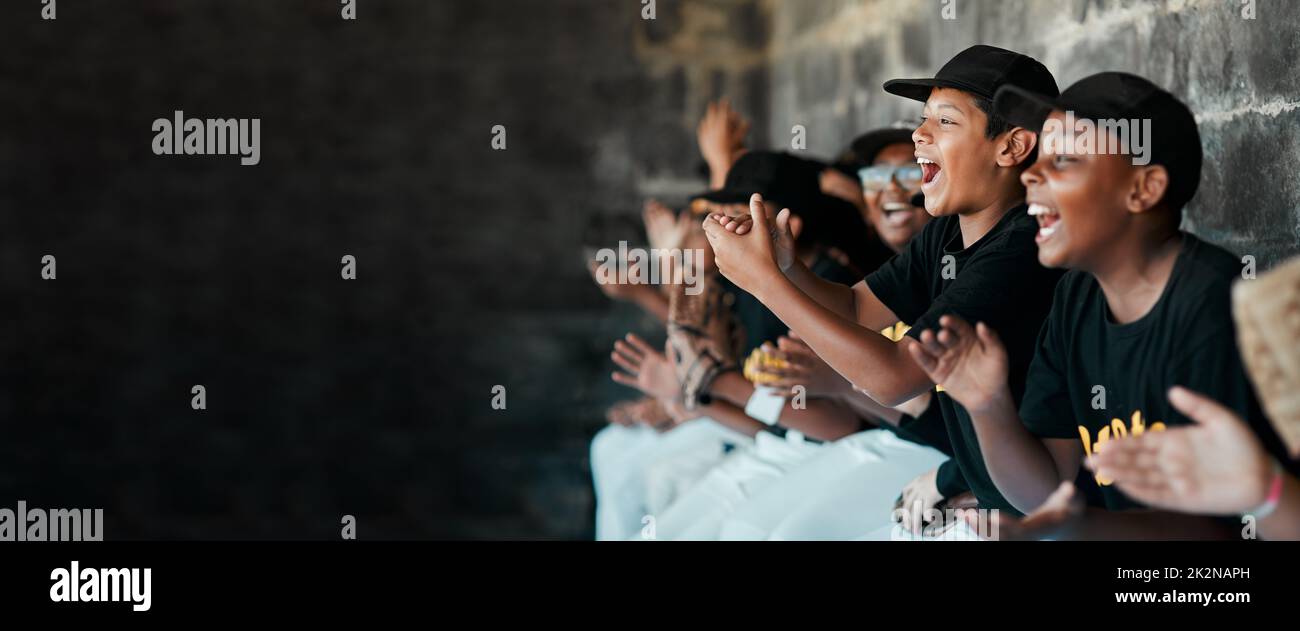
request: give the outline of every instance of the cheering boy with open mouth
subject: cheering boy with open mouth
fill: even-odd
[[[721,273],[760,299],[834,369],[882,405],[895,406],[935,387],[935,382],[908,356],[905,343],[892,343],[877,332],[901,320],[914,324],[909,337],[934,326],[945,313],[986,321],[1010,341],[1013,390],[1018,391],[1032,355],[1034,339],[1049,308],[1052,291],[1060,273],[1038,265],[1034,241],[1037,225],[1026,213],[1020,175],[1036,155],[1037,129],[1010,125],[992,113],[992,97],[1004,85],[1015,85],[1052,95],[1057,92],[1055,80],[1042,64],[1027,56],[991,46],[974,46],[956,55],[932,78],[889,81],[884,90],[925,103],[923,121],[913,134],[917,162],[922,165],[926,210],[935,217],[902,253],[852,288],[817,280],[790,255],[789,211],[767,218],[761,200],[755,199],[749,217],[712,216],[704,222]],[[969,489],[984,507],[1014,510],[990,480],[966,410],[942,391],[937,396],[955,458],[906,486],[905,503],[928,508]],[[867,530],[889,534],[889,506],[882,506],[880,523]],[[907,525],[919,532],[918,519]]]
[[[1081,80],[1056,98],[1009,86],[998,91],[996,111],[1017,125],[1042,129],[1038,162],[1023,174],[1031,216],[1038,221],[1038,258],[1046,267],[1070,269],[1057,286],[1051,312],[1041,332],[1022,401],[1018,406],[1007,387],[1007,356],[998,336],[984,323],[971,326],[955,314],[939,319],[939,332],[925,331],[910,351],[928,374],[969,411],[991,476],[1005,498],[1023,513],[1033,511],[1078,476],[1082,459],[1113,441],[1190,422],[1167,398],[1171,387],[1181,385],[1208,394],[1238,412],[1280,453],[1280,443],[1262,418],[1237,352],[1230,303],[1230,285],[1241,272],[1236,256],[1180,230],[1182,210],[1198,189],[1203,154],[1193,113],[1171,94],[1135,75],[1108,71]],[[1215,538],[1235,535],[1233,526],[1212,518],[1123,509],[1141,508],[1102,477],[1097,502],[1114,512],[1092,511],[1060,531],[1039,534],[1075,538]],[[1124,146],[1114,121],[1150,121],[1150,163],[1142,165]],[[1075,142],[1098,129],[1109,129],[1107,142]],[[1081,127],[1060,124],[1078,118],[1094,123]]]

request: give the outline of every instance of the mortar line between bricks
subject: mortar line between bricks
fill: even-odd
[[[1217,123],[1229,121],[1248,115],[1255,114],[1272,117],[1300,109],[1300,101],[1277,98],[1260,103],[1253,103],[1230,109],[1197,114],[1195,118],[1198,123]]]

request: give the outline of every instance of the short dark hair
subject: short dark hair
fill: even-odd
[[[1015,127],[995,111],[992,100],[974,95],[970,96],[980,111],[984,112],[987,121],[985,133],[986,138],[991,140]],[[1021,164],[1020,168],[1027,168],[1035,162],[1037,155],[1037,146]]]
[[[972,95],[972,99],[980,110],[986,115],[987,121],[985,134],[987,139],[993,139],[1014,127],[1009,122],[995,111],[991,100],[978,96]]]

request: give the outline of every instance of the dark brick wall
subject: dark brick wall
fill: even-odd
[[[587,279],[580,248],[638,236],[635,219],[644,194],[680,199],[699,186],[692,125],[707,98],[726,90],[760,104],[766,89],[761,53],[768,19],[751,3],[716,0],[659,3],[660,20],[645,23],[637,0],[359,0],[359,21],[343,22],[335,0],[154,0],[135,2],[60,2],[58,21],[41,22],[38,2],[7,2],[0,13],[0,289],[6,313],[0,332],[0,505],[104,507],[107,538],[334,538],[343,513],[355,514],[362,538],[579,538],[591,534],[586,448],[606,403],[625,394],[608,382],[605,356],[613,338],[644,323],[628,308],[610,306]],[[233,157],[156,157],[150,151],[151,121],[180,109],[193,116],[262,118],[262,162],[242,168]],[[489,404],[493,384],[508,387],[508,409],[494,412]],[[39,279],[43,254],[58,256],[58,280]],[[208,388],[208,410],[188,409],[193,384]],[[507,126],[508,150],[491,151],[490,128]],[[342,255],[358,258],[358,280],[339,278]]]

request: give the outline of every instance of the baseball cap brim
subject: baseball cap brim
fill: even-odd
[[[883,128],[866,133],[854,140],[850,148],[855,157],[866,166],[870,166],[882,150],[891,145],[898,144],[913,144],[912,135],[914,130],[899,128]],[[856,172],[850,175],[856,176]]]
[[[759,191],[746,191],[726,189],[725,188],[702,193],[691,197],[689,201],[703,200],[714,203],[723,204],[748,203],[754,193]]]
[[[984,88],[971,83],[950,79],[926,78],[916,79],[896,79],[885,82],[882,87],[885,91],[895,95],[925,103],[934,88],[947,88],[956,89],[989,99],[994,98]]]
[[[1061,103],[1059,98],[1053,98],[1014,86],[1006,85],[999,89],[994,99],[994,111],[1012,125],[1035,131],[1039,130],[1052,111],[1070,109]]]

